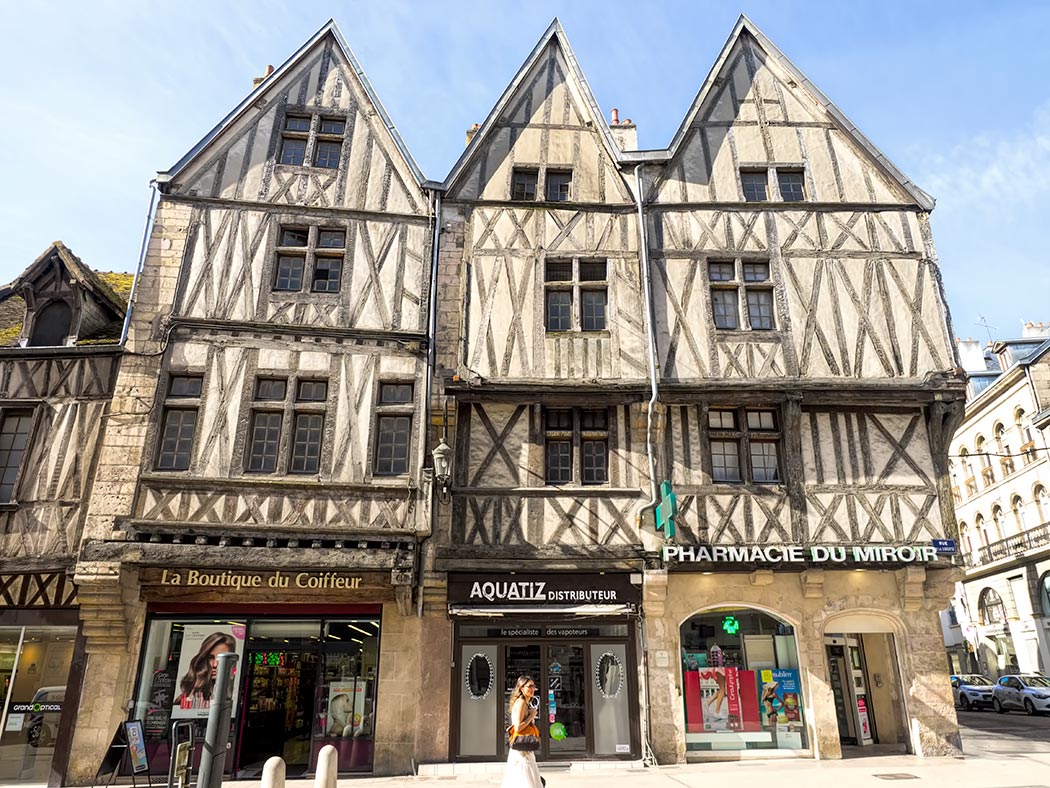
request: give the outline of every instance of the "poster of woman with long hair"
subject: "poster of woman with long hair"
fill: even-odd
[[[235,653],[239,650],[238,641],[244,641],[244,626],[186,625],[184,629],[179,660],[177,694],[173,704],[172,718],[201,718],[208,715],[218,669],[218,656],[225,653]],[[234,711],[236,707],[237,687],[235,682],[234,689]]]

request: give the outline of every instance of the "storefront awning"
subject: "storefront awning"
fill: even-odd
[[[568,615],[594,617],[599,616],[623,616],[635,612],[634,606],[629,604],[614,604],[522,606],[488,606],[460,604],[448,604],[449,615],[455,617],[495,617],[529,615]]]

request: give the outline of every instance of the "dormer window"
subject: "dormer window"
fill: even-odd
[[[72,319],[72,311],[66,301],[53,301],[38,312],[33,323],[33,328],[27,346],[35,347],[58,346],[65,345],[70,332]]]

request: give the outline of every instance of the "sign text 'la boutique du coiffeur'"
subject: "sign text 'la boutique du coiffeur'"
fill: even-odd
[[[717,563],[778,564],[788,563],[815,564],[881,564],[924,563],[936,560],[941,553],[935,545],[897,545],[811,546],[789,545],[746,546],[664,545],[663,558],[667,561]]]
[[[335,589],[350,590],[360,589],[362,577],[348,576],[334,572],[283,572],[279,570],[261,573],[237,572],[228,570],[212,571],[191,569],[185,570],[175,570],[163,569],[160,578],[160,584],[168,586],[206,587],[239,589],[262,588],[295,588],[315,590]]]

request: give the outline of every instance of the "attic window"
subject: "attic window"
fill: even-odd
[[[281,134],[280,164],[295,166],[310,166],[333,169],[339,165],[347,125],[344,117],[325,117],[309,114],[288,114],[285,119]]]
[[[72,313],[68,304],[63,301],[53,301],[37,313],[33,322],[33,328],[28,344],[32,347],[60,346],[65,345],[70,333]]]
[[[801,202],[805,200],[804,176],[802,170],[777,169],[777,178],[782,201],[788,202]]]
[[[768,200],[767,187],[767,173],[763,171],[751,170],[753,171],[743,170],[740,174],[744,200],[748,202],[763,202]]]
[[[538,171],[535,169],[514,169],[512,177],[512,200],[519,201],[528,201],[535,200],[538,180]]]
[[[572,170],[548,170],[546,174],[546,195],[547,201],[567,201],[571,199],[572,174]]]

